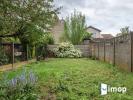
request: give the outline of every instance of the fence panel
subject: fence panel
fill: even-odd
[[[99,43],[98,42],[94,45],[95,51],[94,57],[95,56],[98,60],[99,58]]]
[[[95,58],[95,49],[96,51],[95,47],[96,43],[91,42],[91,44],[89,44],[90,54],[90,56]]]
[[[90,50],[91,48],[90,52],[91,50],[91,56],[98,58],[98,59],[103,61],[103,60],[112,64],[113,64],[126,71],[130,71],[129,72],[133,71],[133,33],[128,34],[124,35],[121,36],[106,40],[103,43],[103,40],[102,40],[95,42],[94,41],[92,42],[90,48],[91,46]]]
[[[89,44],[90,46],[89,45],[90,49],[90,53],[91,51],[90,56],[95,58],[98,59],[99,57],[99,53],[98,53],[99,51],[98,44],[99,46],[98,42],[94,42],[94,41]]]
[[[105,43],[105,54],[104,52],[105,56],[105,61],[111,63],[109,64],[114,64],[114,41],[113,40],[115,39],[110,39],[112,40],[106,40]]]
[[[28,51],[25,50],[21,44],[15,43],[0,43],[0,66],[2,65],[9,64],[13,63],[11,64],[22,61],[26,61],[28,57],[26,56],[28,56],[27,53]]]
[[[104,61],[105,59],[105,53],[104,55],[105,51],[105,46],[104,41],[100,41],[102,42],[99,42],[99,60]]]
[[[131,36],[129,35],[125,35],[120,37],[115,38],[115,64],[119,67],[127,71],[130,71],[131,69]]]

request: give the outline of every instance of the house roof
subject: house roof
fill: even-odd
[[[101,34],[101,36],[105,39],[109,39],[115,37],[111,34]]]
[[[88,26],[90,27],[86,27],[88,28],[86,29],[91,28],[100,32],[101,32],[101,30],[92,26]]]

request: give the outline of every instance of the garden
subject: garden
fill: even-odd
[[[110,64],[103,62],[95,60],[93,57],[87,58],[83,56],[81,50],[77,49],[74,45],[78,45],[83,44],[84,40],[92,40],[92,34],[86,31],[86,20],[85,15],[78,11],[74,10],[74,12],[64,20],[64,29],[56,48],[52,50],[48,50],[48,45],[55,44],[55,42],[51,31],[50,29],[59,21],[58,15],[60,12],[61,7],[57,8],[53,5],[53,0],[34,0],[34,2],[31,0],[16,0],[18,1],[1,0],[0,3],[1,4],[0,9],[0,67],[8,64],[22,61],[21,58],[24,57],[24,60],[35,59],[37,60],[29,64],[26,64],[18,68],[12,68],[11,70],[1,71],[0,69],[0,100],[133,100],[133,77],[132,73],[123,72],[116,67]],[[120,87],[127,87],[127,93],[109,93],[106,95],[102,96],[100,92],[100,86],[102,82],[111,86]],[[14,44],[6,47],[1,46],[4,44]],[[15,44],[19,44],[19,46],[14,45]]]
[[[132,100],[133,96],[133,83],[132,85],[133,79],[133,75],[130,73],[123,72],[119,70],[115,67],[107,63],[93,60],[86,58],[77,58],[79,59],[71,58],[50,58],[45,61],[41,61],[37,62],[27,65],[22,68],[12,71],[0,73],[3,79],[4,80],[0,82],[3,87],[0,91],[1,100],[17,100],[15,99],[24,100],[39,100],[37,99],[44,100],[100,100]],[[100,95],[100,85],[101,83],[105,83],[110,85],[113,86],[119,86],[117,87],[123,86],[127,88],[127,92],[123,94],[124,93],[108,93],[107,95],[103,96]],[[2,97],[4,98],[5,97],[7,99],[2,99]]]

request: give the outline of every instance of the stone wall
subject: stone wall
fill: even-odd
[[[85,57],[89,57],[90,53],[89,45],[74,45],[74,47],[80,50],[81,50],[83,56]],[[48,45],[48,49],[51,50],[52,50],[58,46],[59,45]]]

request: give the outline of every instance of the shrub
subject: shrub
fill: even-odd
[[[55,56],[63,58],[65,57],[72,58],[78,58],[82,56],[82,54],[80,50],[74,48],[74,46],[70,43],[62,42],[64,43],[59,44],[59,46],[58,47],[54,49]]]
[[[3,65],[8,63],[9,61],[8,57],[4,51],[4,49],[2,48],[0,48],[0,65]]]
[[[49,52],[47,48],[47,45],[46,44],[42,45],[44,44],[39,44],[36,49],[36,53],[37,59],[38,61],[43,60],[47,57]]]
[[[53,39],[52,33],[47,33],[46,36],[47,44],[54,44],[54,37]]]
[[[46,31],[45,35],[42,36],[36,45],[36,52],[37,60],[43,60],[47,57],[48,57],[49,52],[50,53],[47,47],[48,44],[54,44],[54,40],[51,33],[47,32]]]
[[[39,38],[37,45],[40,44],[44,44],[42,45],[47,44],[54,44],[54,39],[52,35],[52,33],[47,32],[43,35],[41,36],[43,37]]]
[[[1,84],[0,85],[0,100],[37,100],[38,97],[36,93],[35,92],[35,84],[37,80],[37,79],[33,72],[29,72],[29,73],[24,70],[22,74],[13,78],[10,81],[4,74],[4,78],[0,80]]]
[[[84,40],[88,40],[91,39],[92,33],[86,32],[83,34],[82,41]]]

